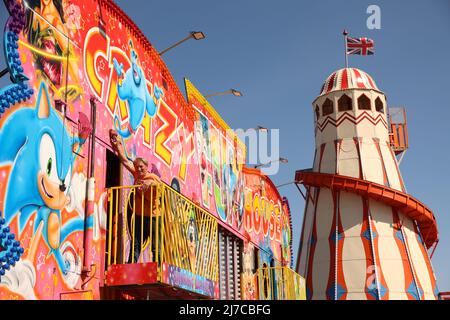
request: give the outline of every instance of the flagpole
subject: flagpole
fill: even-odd
[[[345,49],[344,53],[345,55],[345,68],[348,68],[348,62],[347,45],[347,38],[348,34],[347,30],[344,29],[343,34],[344,35]]]

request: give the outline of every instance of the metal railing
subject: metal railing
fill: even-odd
[[[140,191],[141,186],[121,186],[108,188],[108,211],[109,209],[106,267],[116,264],[156,262],[158,265],[158,281],[162,279],[162,264],[165,263],[188,271],[192,273],[214,281],[218,281],[218,224],[215,218],[190,200],[163,183],[152,186],[145,192]]]
[[[259,297],[260,300],[306,300],[305,282],[304,278],[288,267],[268,267],[266,268],[261,268],[257,270],[258,277]]]
[[[397,108],[389,108],[388,116],[389,130],[389,136],[391,147],[396,155],[402,153],[408,149],[408,136],[406,116],[406,112],[404,107],[399,107]]]

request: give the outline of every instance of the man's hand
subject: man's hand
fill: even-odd
[[[146,183],[145,181],[138,179],[139,180],[135,180],[135,184],[137,185],[141,185],[138,188],[138,190],[142,192],[146,192],[149,188],[151,184],[152,183]]]
[[[138,190],[142,192],[146,192],[149,188],[149,185],[144,183],[145,184],[142,184],[139,188],[138,186]]]
[[[110,138],[110,142],[112,146],[116,149],[117,149],[119,142],[117,138],[118,137],[118,133],[112,129],[110,129],[109,134]]]

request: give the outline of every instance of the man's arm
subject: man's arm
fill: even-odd
[[[135,170],[134,165],[126,156],[124,151],[123,146],[117,138],[118,134],[113,130],[111,128],[110,133],[110,140],[111,144],[115,151],[117,151],[119,158],[121,162],[127,169],[129,171],[134,175],[135,175]]]

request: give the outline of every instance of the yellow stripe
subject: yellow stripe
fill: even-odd
[[[17,41],[22,45],[28,48],[35,53],[42,56],[49,58],[53,60],[60,61],[64,62],[67,61],[67,55],[65,56],[61,56],[49,53],[31,45],[28,43],[21,40]],[[68,61],[77,61],[78,59],[77,57],[73,55],[69,55]]]
[[[231,130],[228,132],[232,132],[232,138],[236,140],[237,142],[244,151],[244,160],[246,155],[246,147],[244,142],[243,142],[239,138],[223,119],[212,106],[207,100],[199,91],[189,80],[185,78],[185,84],[188,103],[191,104],[191,97],[195,98],[199,102],[202,104],[202,105],[220,126],[225,130]]]

